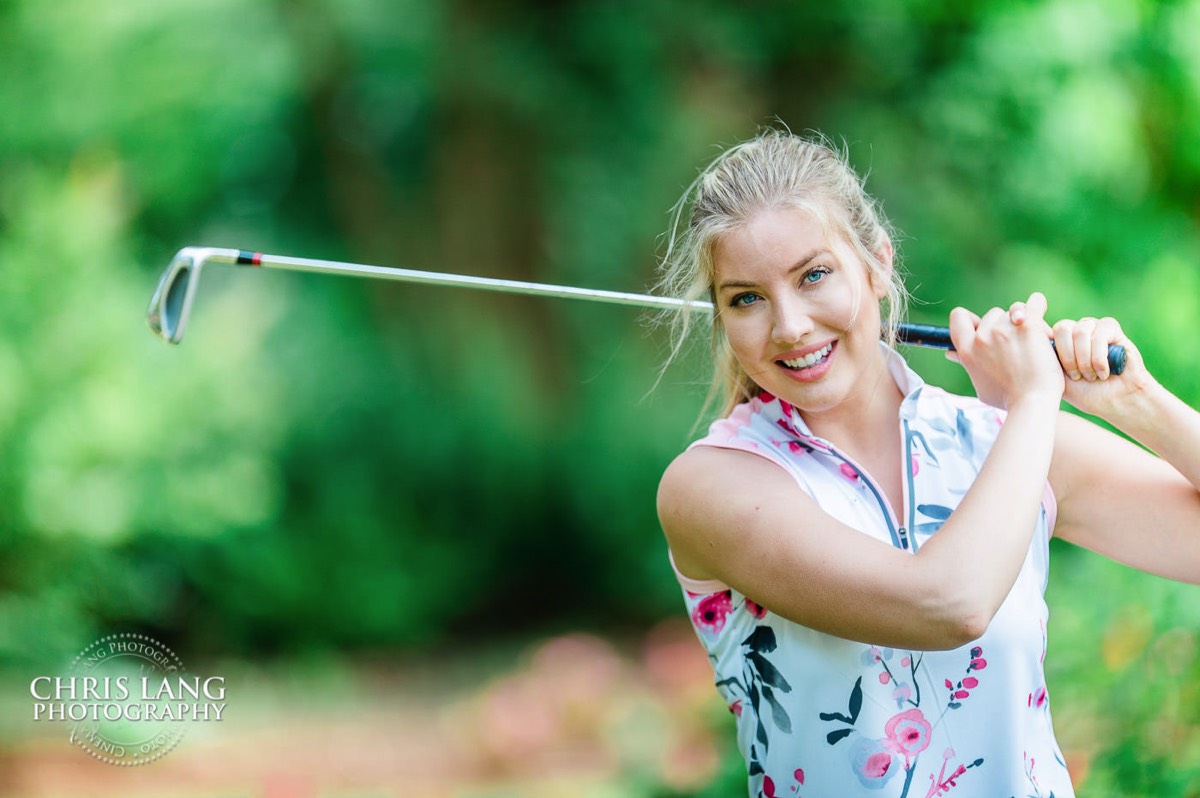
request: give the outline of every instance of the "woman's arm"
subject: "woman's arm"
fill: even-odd
[[[1155,455],[1083,419],[1064,413],[1060,419],[1050,477],[1060,506],[1056,535],[1136,568],[1173,579],[1200,584],[1200,414],[1162,387],[1149,373],[1138,350],[1112,319],[1062,321],[1054,326],[1056,345],[1068,379],[1064,398],[1079,409],[1103,419],[1159,455]],[[1122,376],[1110,376],[1098,353],[1110,343],[1121,343],[1127,350],[1127,366]]]
[[[780,615],[801,624],[840,637],[878,644],[929,650],[953,648],[980,637],[1011,589],[1027,553],[1051,461],[1063,377],[1047,343],[1047,330],[1041,322],[1045,299],[1037,295],[1030,300],[1029,317],[1038,324],[1014,325],[1009,318],[1019,312],[992,311],[982,319],[958,310],[950,317],[960,360],[974,373],[984,374],[1005,400],[1009,413],[976,481],[942,528],[914,554],[893,548],[828,516],[782,469],[752,454],[701,447],[683,453],[667,470],[659,490],[659,515],[678,567],[687,577],[718,579]]]

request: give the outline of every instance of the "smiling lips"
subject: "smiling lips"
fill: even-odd
[[[789,358],[781,358],[776,361],[790,370],[795,371],[810,369],[825,362],[833,350],[835,342],[830,342],[822,347],[807,354]]]

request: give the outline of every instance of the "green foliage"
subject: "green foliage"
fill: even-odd
[[[0,195],[0,658],[21,667],[63,660],[99,631],[138,626],[206,656],[384,648],[577,625],[635,627],[680,609],[653,510],[657,474],[686,442],[703,396],[704,369],[675,368],[650,395],[664,343],[629,311],[436,289],[210,268],[184,345],[166,349],[138,321],[158,270],[180,245],[207,244],[629,290],[648,287],[667,210],[718,144],[738,141],[772,120],[842,138],[899,229],[917,320],[942,322],[955,304],[984,309],[1043,289],[1056,316],[1112,314],[1122,321],[1162,380],[1195,406],[1200,385],[1189,344],[1200,311],[1195,193],[1200,185],[1200,59],[1194,46],[1197,3],[1043,0],[1018,3],[686,3],[681,0],[478,4],[436,2],[15,0],[0,8]],[[1072,552],[1059,552],[1051,663],[1056,712],[1103,734],[1064,734],[1089,760],[1088,794],[1187,794],[1196,790],[1197,627],[1186,587],[1153,583]],[[1119,668],[1096,667],[1097,648],[1134,628],[1145,645]],[[953,390],[970,390],[962,370],[929,353],[912,353],[923,374]],[[1109,604],[1089,603],[1102,581]]]

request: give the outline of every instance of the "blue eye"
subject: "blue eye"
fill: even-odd
[[[730,302],[731,307],[746,307],[757,302],[760,298],[758,295],[750,292],[747,292],[736,295]]]
[[[814,284],[820,281],[831,273],[830,269],[823,267],[818,267],[806,272],[801,281],[807,284]]]

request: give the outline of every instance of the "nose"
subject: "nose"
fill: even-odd
[[[814,328],[811,317],[801,301],[791,298],[778,300],[773,304],[772,339],[775,343],[784,344],[792,344],[798,342]]]

